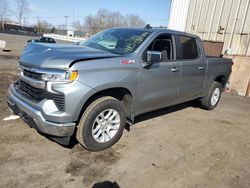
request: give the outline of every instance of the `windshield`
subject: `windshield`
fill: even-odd
[[[110,30],[105,30],[94,35],[85,41],[80,44],[84,46],[85,46],[99,49],[111,52],[111,53],[124,54],[130,53],[134,52],[145,39],[149,36],[151,32],[142,30],[130,29],[108,29]]]

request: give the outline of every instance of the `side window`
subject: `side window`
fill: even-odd
[[[177,50],[177,59],[189,60],[190,59],[195,59],[199,57],[199,53],[197,44],[196,39],[191,37],[185,36],[177,36],[177,41],[178,45]]]
[[[168,61],[173,59],[173,47],[172,36],[168,34],[163,34],[154,39],[152,43],[151,43],[147,49],[147,51],[157,51],[162,53],[162,61]],[[145,54],[146,56],[146,53]]]

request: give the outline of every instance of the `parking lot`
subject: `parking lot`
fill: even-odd
[[[217,108],[212,111],[206,111],[197,107],[195,103],[191,102],[144,114],[136,118],[136,124],[130,127],[130,131],[125,130],[122,138],[116,145],[109,149],[99,152],[89,152],[73,141],[70,147],[64,147],[46,138],[29,127],[21,119],[6,121],[2,120],[12,114],[6,106],[6,95],[9,84],[15,79],[16,67],[21,49],[29,37],[0,34],[0,40],[7,39],[7,46],[10,42],[10,48],[16,47],[11,53],[0,52],[0,163],[0,187],[96,187],[147,188],[158,187],[162,188],[169,187],[224,187],[237,188],[250,187],[250,98],[243,97],[228,93],[224,93]]]

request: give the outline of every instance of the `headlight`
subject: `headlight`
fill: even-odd
[[[65,73],[50,73],[42,74],[42,79],[46,81],[61,82],[70,82],[74,81],[77,77],[78,76],[78,72],[76,71],[68,71]]]

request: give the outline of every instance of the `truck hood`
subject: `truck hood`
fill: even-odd
[[[20,65],[37,68],[61,69],[68,69],[71,65],[73,63],[79,61],[106,58],[118,57],[121,55],[111,53],[109,52],[92,48],[80,46],[66,45],[57,44],[31,43],[33,44],[28,44],[24,49],[22,54],[20,57]]]

